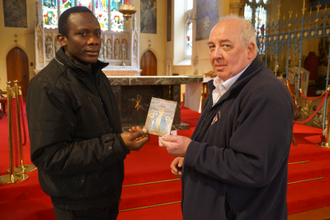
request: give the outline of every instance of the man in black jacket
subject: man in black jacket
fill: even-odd
[[[101,31],[100,26],[96,18],[90,10],[84,7],[72,7],[61,14],[59,21],[59,33],[57,37],[62,47],[58,50],[54,59],[31,80],[28,92],[26,105],[31,145],[31,160],[38,168],[39,179],[41,187],[51,198],[54,208],[56,218],[60,220],[73,219],[116,219],[124,175],[124,165],[123,161],[130,150],[138,151],[150,139],[145,130],[133,127],[130,133],[122,133],[119,110],[110,84],[107,78],[101,70],[108,64],[100,62],[98,58],[101,42]]]
[[[182,178],[182,211],[184,220],[266,220],[282,220],[287,219],[287,209],[286,200],[288,159],[291,141],[293,125],[293,108],[292,99],[287,89],[263,63],[257,56],[255,29],[243,18],[233,15],[229,15],[221,20],[211,31],[209,39],[209,55],[212,66],[217,77],[209,83],[210,94],[205,102],[202,114],[191,138],[179,136],[164,136],[161,141],[171,155],[178,156],[171,164],[172,174]]]

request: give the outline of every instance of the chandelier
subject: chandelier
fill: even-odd
[[[126,0],[126,3],[120,6],[118,10],[119,10],[120,13],[122,13],[124,18],[130,18],[132,14],[135,14],[136,12],[136,10],[134,6],[129,3],[129,0]]]

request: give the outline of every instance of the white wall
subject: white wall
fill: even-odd
[[[9,51],[13,48],[17,46],[21,48],[27,55],[29,64],[29,72],[30,78],[35,75],[33,71],[35,63],[34,42],[34,34],[35,12],[35,0],[26,0],[27,22],[27,28],[5,27],[4,24],[3,1],[0,1],[0,49],[1,47],[0,54],[0,89],[6,89],[7,76],[6,57]],[[17,36],[15,39],[15,34]],[[15,41],[16,38],[17,44]],[[30,65],[32,62],[32,66]]]

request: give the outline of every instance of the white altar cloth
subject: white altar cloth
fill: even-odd
[[[194,111],[201,112],[201,97],[202,87],[202,83],[198,82],[200,83],[194,83],[186,84],[185,87],[185,102],[184,106]]]

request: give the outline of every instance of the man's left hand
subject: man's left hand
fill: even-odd
[[[144,144],[150,140],[149,136],[147,133],[147,129],[145,128],[141,129],[140,127],[132,127],[134,128],[130,129],[130,132],[126,133],[122,133],[120,134],[127,148],[132,151],[138,151],[142,148]]]
[[[144,132],[145,134],[142,136],[135,139],[135,141],[137,141],[147,138],[149,138],[149,135],[147,133],[147,129],[144,127],[143,126]],[[137,127],[133,127],[130,129],[129,130],[130,133],[134,133],[142,129],[138,126]]]
[[[170,135],[165,135],[167,136],[163,136],[162,139],[161,143],[165,146],[168,152],[169,153],[174,156],[183,157],[185,156],[189,143],[190,145],[191,139],[189,138],[184,136]]]

